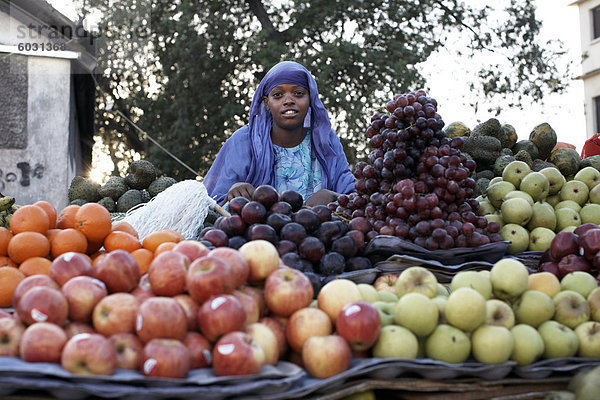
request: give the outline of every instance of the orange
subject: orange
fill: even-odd
[[[150,264],[154,257],[154,253],[147,249],[141,248],[130,253],[136,261],[140,270],[141,275],[147,273]]]
[[[17,264],[7,256],[0,256],[0,267],[7,266],[13,267],[16,268],[17,266]]]
[[[148,235],[143,239],[142,246],[150,251],[154,252],[161,243],[168,242],[172,242],[177,243],[180,241],[184,240],[184,237],[179,233],[173,230],[162,230],[153,232]]]
[[[110,214],[106,208],[100,204],[96,203],[86,203],[76,212],[74,220],[76,229],[83,233],[90,242],[102,242],[107,235],[111,232],[112,223]]]
[[[178,244],[174,242],[164,242],[159,245],[154,252],[154,256],[156,257],[159,254],[166,251],[170,251]]]
[[[129,233],[122,231],[112,231],[104,240],[104,247],[107,252],[110,252],[114,250],[119,249],[125,250],[131,253],[136,250],[141,248],[142,246],[138,238]]]
[[[13,294],[16,287],[25,277],[23,273],[17,269],[12,267],[0,267],[0,307],[7,307],[11,306]]]
[[[76,213],[81,206],[73,204],[75,205],[70,205],[66,207],[58,214],[57,219],[56,228],[63,229],[70,228],[74,228],[74,218]]]
[[[0,227],[0,256],[6,256],[7,254],[8,244],[13,235],[9,230],[3,227]]]
[[[10,222],[10,228],[14,235],[15,234],[26,232],[37,232],[45,235],[49,228],[49,219],[47,213],[40,207],[33,205],[26,205],[17,209],[12,215]]]
[[[19,264],[31,257],[47,257],[50,251],[50,244],[48,239],[43,234],[36,232],[23,232],[13,236],[8,245],[8,255],[15,263]]]
[[[49,229],[45,234],[47,238],[48,238],[51,243],[53,238],[58,232],[62,231],[63,230],[56,228],[52,229]]]
[[[18,269],[26,276],[41,274],[48,275],[52,261],[46,258],[42,257],[32,257],[29,258],[19,265]]]
[[[71,228],[60,230],[54,234],[50,240],[52,258],[55,258],[64,253],[69,252],[85,253],[88,246],[87,238],[78,230]]]
[[[45,211],[48,216],[49,220],[49,225],[50,229],[55,228],[57,220],[57,213],[55,207],[50,203],[46,201],[41,200],[34,203],[33,205],[37,206],[41,208]]]
[[[94,254],[100,250],[103,246],[103,242],[92,242],[88,241],[88,246],[85,252],[87,255],[91,255]]]
[[[139,239],[139,237],[138,233],[132,225],[125,221],[117,221],[112,224],[112,226],[111,230],[114,231],[119,231],[126,232],[130,234]]]

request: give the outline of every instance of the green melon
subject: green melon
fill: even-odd
[[[535,144],[532,141],[528,140],[520,140],[522,141],[518,141],[513,147],[512,150],[515,155],[520,151],[523,150],[527,151],[531,157],[532,160],[539,158],[539,150]]]
[[[581,161],[580,156],[576,150],[568,148],[559,148],[553,151],[552,151],[548,159],[548,161],[554,164],[565,177],[569,177],[574,175],[578,172]]]
[[[538,125],[534,128],[530,134],[529,139],[532,142],[536,145],[539,151],[539,159],[546,160],[550,155],[557,142],[557,135],[554,129],[547,123],[543,123]]]
[[[470,136],[471,131],[470,130],[464,123],[457,121],[451,123],[445,127],[445,131],[448,137],[450,137],[450,138],[459,136],[462,137],[466,137]]]
[[[515,129],[512,125],[508,124],[503,124],[502,129],[504,133],[504,135],[502,139],[500,139],[502,144],[504,148],[512,148],[516,143],[518,139],[518,137]]]

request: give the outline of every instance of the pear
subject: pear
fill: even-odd
[[[555,230],[561,231],[567,227],[575,227],[581,225],[581,220],[578,212],[570,208],[561,208],[555,211],[557,223]]]
[[[550,248],[551,243],[555,236],[554,231],[544,227],[538,227],[530,231],[529,238],[529,244],[528,251],[545,251]]]
[[[504,169],[502,175],[502,179],[513,184],[515,188],[519,188],[522,179],[531,172],[531,169],[525,162],[516,160],[509,163]]]
[[[592,203],[596,204],[600,204],[600,185],[596,185],[593,189],[590,190],[589,195],[589,201]]]
[[[560,196],[561,200],[573,200],[581,206],[588,200],[589,193],[589,189],[587,185],[580,181],[576,180],[572,180],[565,183],[562,188],[560,192]]]
[[[560,202],[560,197],[558,194],[554,194],[547,197],[545,201],[549,204],[554,207]]]
[[[577,212],[580,212],[581,208],[581,206],[576,202],[572,200],[564,200],[555,205],[554,208],[555,211],[562,208],[570,208]]]
[[[531,172],[522,178],[519,188],[520,190],[529,194],[536,201],[541,201],[545,199],[549,194],[549,182],[547,177],[543,174],[539,172]]]
[[[479,216],[484,216],[484,215],[493,213],[497,210],[496,209],[488,200],[482,200],[484,201],[479,201],[479,207],[477,210],[476,214]]]
[[[582,182],[587,185],[589,190],[591,190],[600,183],[600,172],[595,167],[589,166],[578,171],[574,177],[574,179]]]
[[[501,211],[502,217],[505,223],[512,224],[517,224],[523,226],[527,224],[531,218],[533,213],[532,206],[528,202],[528,201],[522,198],[513,198],[504,201],[501,206]]]
[[[529,232],[523,227],[519,225],[510,223],[503,226],[499,232],[503,239],[503,240],[512,242],[508,246],[508,253],[512,254],[524,251],[529,247]]]
[[[600,204],[595,204],[591,203],[583,206],[579,212],[582,224],[587,223],[592,223],[600,226]]]
[[[547,228],[553,231],[556,227],[556,218],[555,211],[551,205],[545,202],[535,202],[532,207],[532,216],[528,223],[527,228],[530,232],[536,228],[541,227]]]
[[[516,190],[515,185],[509,182],[502,181],[489,186],[488,186],[487,190],[487,194],[488,200],[494,207],[498,209],[500,207],[505,195],[512,191]]]
[[[496,183],[501,182],[503,181],[501,176],[497,176],[497,177],[492,178],[490,181],[488,186]]]
[[[523,191],[519,190],[515,190],[506,194],[504,197],[504,201],[514,198],[522,198],[528,201],[529,204],[532,205],[534,204],[534,200],[532,196],[529,194]]]
[[[500,226],[500,227],[504,226],[504,220],[503,220],[501,215],[495,213],[493,214],[487,214],[484,216],[488,222],[488,224],[491,222],[497,222]]]
[[[547,178],[549,182],[549,195],[553,195],[559,192],[566,181],[565,177],[562,174],[557,168],[553,167],[546,167],[539,171],[540,173],[544,174]]]

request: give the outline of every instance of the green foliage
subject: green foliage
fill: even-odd
[[[285,59],[295,60],[306,66],[316,78],[323,101],[330,113],[334,127],[341,139],[351,164],[366,157],[364,133],[373,113],[381,110],[392,94],[427,88],[418,66],[459,34],[465,44],[465,60],[484,51],[505,54],[512,67],[488,65],[473,84],[475,98],[518,93],[520,98],[529,94],[533,101],[541,99],[545,93],[563,90],[567,81],[555,65],[557,53],[538,41],[540,22],[536,19],[533,0],[512,0],[500,18],[488,18],[493,10],[490,6],[468,6],[457,0],[386,0],[306,1],[214,0],[125,0],[121,1],[89,0],[87,6],[102,12],[104,37],[98,42],[99,71],[98,132],[115,163],[114,175],[120,175],[136,151],[156,166],[160,175],[166,174],[180,181],[196,175],[169,156],[124,120],[125,116],[203,177],[223,142],[247,121],[251,97],[260,79],[273,64]],[[111,102],[123,115],[105,109]],[[440,62],[439,55],[429,61]]]

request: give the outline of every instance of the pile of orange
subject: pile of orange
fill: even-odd
[[[127,251],[136,259],[142,275],[146,273],[153,258],[162,251],[171,250],[176,243],[185,239],[178,231],[164,230],[151,233],[141,242],[137,232],[129,223],[122,221],[112,223],[110,214],[104,206],[96,203],[89,203],[82,205],[69,205],[58,213],[53,205],[46,201],[39,201],[33,204],[22,206],[14,212],[10,221],[10,230],[0,226],[0,307],[7,307],[11,306],[13,292],[19,282],[28,276],[38,274],[48,274],[53,259],[66,252],[75,252],[87,254],[95,265],[103,254],[119,249]]]

